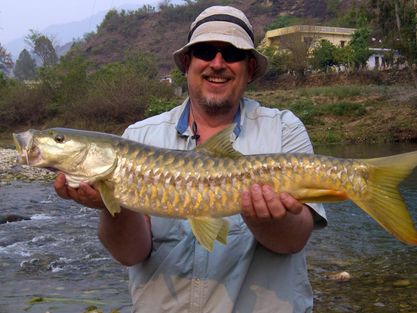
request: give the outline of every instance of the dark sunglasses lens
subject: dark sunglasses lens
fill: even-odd
[[[231,63],[234,62],[238,62],[244,60],[246,57],[246,51],[232,47],[227,47],[223,49],[222,48],[222,53],[223,59],[227,62]]]
[[[246,51],[230,46],[222,48],[218,48],[214,46],[208,45],[196,45],[191,48],[191,52],[193,56],[206,61],[210,61],[214,59],[218,51],[221,53],[224,60],[229,63],[237,62],[241,61],[245,59],[247,55]]]
[[[215,47],[207,45],[195,45],[197,46],[193,46],[191,51],[193,56],[205,61],[210,61],[214,59],[216,55],[217,51],[217,50]]]

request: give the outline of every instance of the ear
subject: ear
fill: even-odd
[[[184,73],[186,76],[191,62],[191,58],[189,54],[185,54],[184,57],[185,73]]]
[[[255,58],[254,57],[250,57],[248,61],[248,83],[252,82],[253,81],[253,77],[256,69],[257,63]]]

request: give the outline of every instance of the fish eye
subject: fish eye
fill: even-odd
[[[63,143],[65,140],[65,136],[60,134],[57,134],[54,138],[55,142],[59,143]]]

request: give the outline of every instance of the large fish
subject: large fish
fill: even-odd
[[[377,221],[386,230],[405,243],[417,245],[417,232],[404,202],[398,190],[398,184],[417,166],[417,151],[388,157],[364,160],[354,159],[344,159],[308,154],[279,154],[243,155],[233,149],[230,136],[234,126],[230,126],[191,151],[172,150],[152,147],[109,134],[71,129],[57,128],[40,131],[31,130],[13,135],[21,162],[32,166],[49,168],[65,173],[69,186],[76,187],[82,182],[88,182],[99,191],[108,210],[114,215],[123,207],[146,214],[187,219],[197,240],[207,249],[211,251],[215,240],[225,244],[229,225],[222,217],[240,213],[240,194],[253,183],[271,184],[276,192],[288,192],[301,202],[324,202],[350,199]]]

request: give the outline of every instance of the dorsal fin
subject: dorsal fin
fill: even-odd
[[[230,136],[235,128],[235,124],[232,124],[220,131],[211,137],[205,142],[195,148],[195,151],[206,154],[211,156],[222,157],[237,158],[241,156],[242,154],[234,149],[231,141]]]

